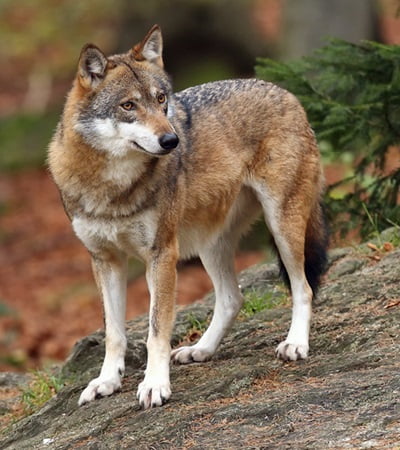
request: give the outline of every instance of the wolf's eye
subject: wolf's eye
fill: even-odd
[[[126,101],[128,102],[125,102],[120,105],[124,110],[129,111],[133,110],[135,108],[135,104],[131,101]]]
[[[161,93],[159,95],[158,93],[157,99],[160,104],[162,104],[166,102],[167,98],[165,94]]]

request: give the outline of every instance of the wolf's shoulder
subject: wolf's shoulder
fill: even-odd
[[[190,87],[174,94],[174,101],[181,104],[187,109],[189,108],[192,112],[194,112],[204,107],[212,105],[228,99],[234,96],[246,94],[253,94],[257,91],[268,91],[275,88],[279,88],[274,84],[257,79],[253,78],[249,79],[234,79],[210,82],[192,87]]]

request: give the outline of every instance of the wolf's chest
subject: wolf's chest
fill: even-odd
[[[156,230],[156,215],[149,212],[134,218],[104,219],[84,217],[74,217],[71,223],[76,234],[90,252],[95,255],[100,255],[104,253],[117,251],[146,260],[149,251],[154,241]]]

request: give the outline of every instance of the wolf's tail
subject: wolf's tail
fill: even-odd
[[[316,295],[322,274],[324,273],[327,267],[327,250],[329,243],[329,235],[325,212],[322,203],[317,203],[310,217],[307,225],[305,245],[305,272],[307,280],[313,292],[314,296]]]
[[[311,213],[307,226],[305,240],[305,246],[304,251],[305,259],[304,266],[306,278],[313,292],[314,297],[316,296],[318,289],[321,277],[325,271],[327,266],[327,250],[329,242],[329,238],[328,227],[324,210],[322,203],[316,203],[316,205]],[[280,272],[282,277],[286,284],[290,287],[289,277],[280,257]]]

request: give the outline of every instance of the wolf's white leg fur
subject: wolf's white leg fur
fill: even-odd
[[[204,361],[210,359],[215,352],[221,341],[231,326],[241,308],[243,302],[243,298],[239,289],[234,267],[234,249],[229,242],[221,237],[216,245],[200,253],[200,258],[214,285],[216,299],[214,313],[210,325],[197,344],[190,346],[186,346],[175,349],[172,353],[172,357],[173,361],[184,364],[187,363]]]
[[[97,284],[102,296],[104,306],[106,339],[105,337],[105,356],[100,374],[97,378],[93,379],[82,393],[79,399],[79,405],[92,401],[98,396],[108,396],[121,388],[121,379],[124,373],[125,366],[124,362],[126,347],[125,322],[126,298],[127,274],[127,261],[125,257],[119,256],[117,260],[105,261],[93,258],[92,262],[93,270]]]
[[[156,261],[150,264],[147,269],[146,274],[147,281],[150,293],[150,304],[149,331],[147,343],[147,362],[144,380],[138,385],[137,396],[139,403],[143,409],[162,405],[171,397],[170,378],[169,374],[170,368],[170,357],[171,353],[170,340],[174,319],[175,312],[174,307],[176,291],[176,267],[177,257],[167,251],[164,255],[159,256]]]
[[[148,356],[144,380],[139,384],[137,392],[137,397],[142,408],[146,409],[157,406],[162,406],[170,398],[171,394],[169,371],[170,359],[170,347],[169,342],[160,342],[154,334],[149,332],[149,337],[147,341],[147,352]]]
[[[286,243],[281,242],[277,243],[281,239],[276,239],[276,243],[282,259],[289,276],[292,294],[292,319],[288,335],[285,341],[281,342],[276,349],[276,353],[279,358],[285,360],[295,360],[307,358],[309,347],[309,335],[312,307],[312,292],[306,280],[304,271],[295,260]]]
[[[301,217],[299,219],[297,232],[299,233],[290,240],[285,236],[285,226],[280,208],[275,199],[269,194],[267,189],[263,186],[257,186],[256,190],[259,200],[262,205],[266,223],[273,237],[283,263],[288,274],[292,293],[292,319],[290,329],[286,340],[280,343],[276,349],[276,353],[279,358],[285,360],[307,359],[309,347],[309,334],[311,315],[312,291],[306,279],[304,269],[304,240],[305,226],[302,230]],[[295,252],[296,245],[298,251]]]

